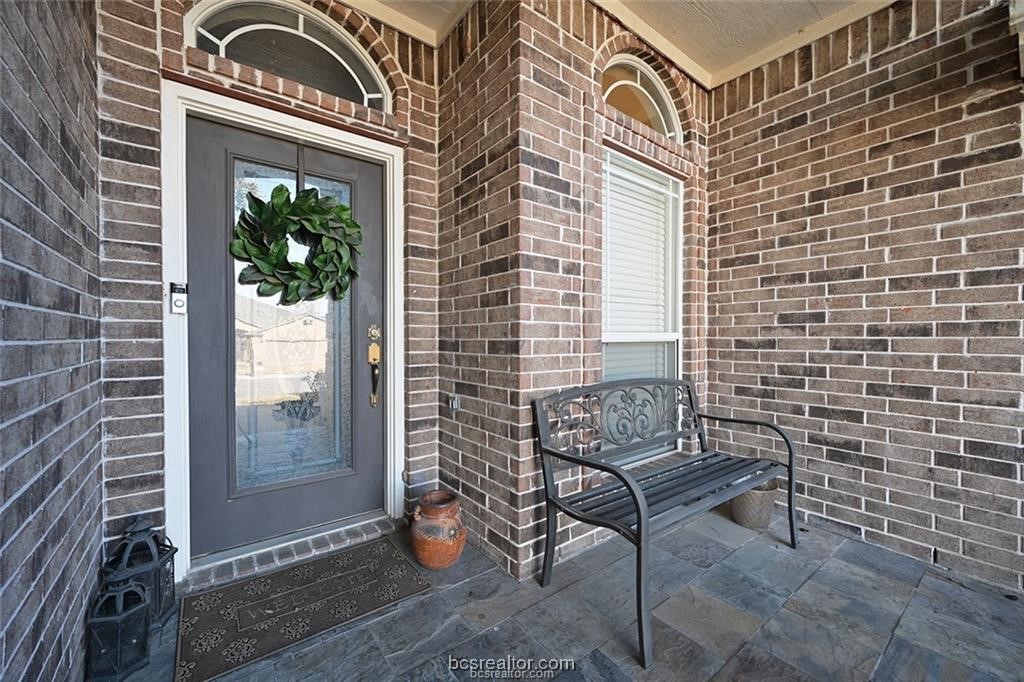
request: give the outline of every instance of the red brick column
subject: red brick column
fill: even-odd
[[[529,401],[539,394],[601,378],[601,312],[602,154],[607,138],[687,178],[683,221],[688,267],[686,288],[687,370],[700,378],[703,354],[704,241],[704,154],[706,93],[588,2],[483,3],[470,11],[440,50],[441,150],[441,392],[459,395],[464,410],[454,414],[441,409],[441,479],[467,497],[467,515],[485,550],[521,578],[536,570],[543,543],[539,521],[543,507]],[[604,110],[599,84],[602,67],[617,52],[639,54],[655,66],[675,98],[686,136],[681,143]],[[563,555],[595,543],[594,529],[568,523],[559,531]],[[565,472],[562,486],[579,487],[580,472]]]

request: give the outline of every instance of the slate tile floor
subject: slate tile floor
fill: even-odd
[[[564,682],[607,680],[821,680],[825,681],[1024,680],[1024,598],[1008,599],[1006,591],[941,571],[896,554],[812,527],[802,529],[798,551],[783,544],[787,528],[780,518],[762,535],[742,529],[720,514],[712,514],[654,537],[651,596],[654,607],[655,663],[645,671],[636,662],[631,545],[616,538],[555,566],[551,587],[542,589],[534,581],[516,582],[470,546],[457,566],[442,572],[423,571],[433,588],[390,609],[323,634],[226,676],[229,680],[461,680],[447,667],[448,656],[467,658],[572,658],[577,666],[555,678]],[[176,624],[172,621],[154,636],[151,664],[131,680],[172,680]],[[406,542],[402,530],[395,539]]]

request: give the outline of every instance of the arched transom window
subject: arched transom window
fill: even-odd
[[[678,138],[678,119],[668,93],[658,77],[649,66],[639,59],[626,55],[622,55],[614,59],[605,70],[602,77],[603,96],[607,104],[655,130],[671,138]]]
[[[388,101],[382,80],[368,64],[366,59],[349,39],[316,18],[282,3],[257,1],[218,3],[193,19],[192,44],[203,50],[313,87],[343,99],[354,101],[370,108],[387,111]]]

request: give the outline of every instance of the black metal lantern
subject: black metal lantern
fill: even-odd
[[[153,529],[153,523],[146,519],[138,519],[131,524],[113,551],[104,569],[104,578],[109,583],[115,584],[127,581],[139,582],[145,589],[148,597],[151,622],[154,626],[162,624],[173,611],[175,604],[173,558],[177,550],[161,531]]]
[[[121,680],[148,663],[149,655],[149,625],[150,621],[149,602],[145,589],[141,584],[133,582],[124,582],[106,586],[97,598],[87,620],[88,653],[87,668],[87,680]]]

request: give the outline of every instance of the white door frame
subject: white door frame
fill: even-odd
[[[385,392],[385,513],[396,519],[403,515],[404,497],[403,477],[405,441],[404,416],[404,171],[404,148],[207,91],[165,79],[161,82],[161,131],[164,375],[165,451],[164,455],[166,534],[180,547],[175,559],[175,574],[184,577],[191,567],[189,460],[188,315],[169,314],[169,282],[187,282],[186,243],[186,114],[193,113],[312,144],[380,163],[384,166],[385,319],[387,358],[383,377]]]

